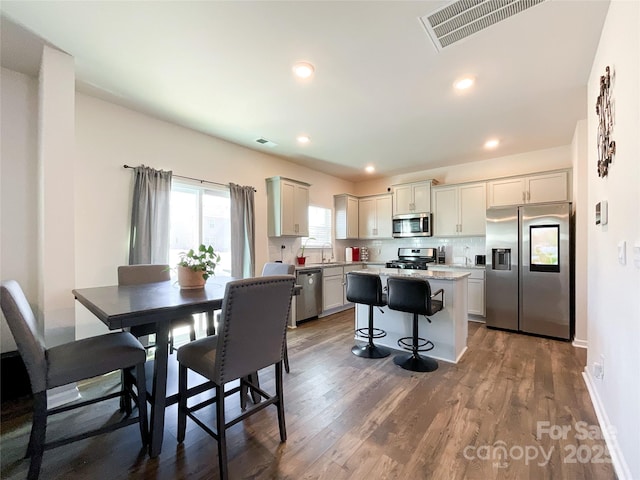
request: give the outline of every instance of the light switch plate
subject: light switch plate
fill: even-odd
[[[633,249],[633,259],[635,267],[640,269],[640,241],[638,241],[634,244]]]
[[[595,221],[596,225],[606,225],[608,222],[608,201],[604,200],[596,204]]]
[[[626,263],[626,241],[623,240],[618,243],[618,260],[621,265],[625,265]]]

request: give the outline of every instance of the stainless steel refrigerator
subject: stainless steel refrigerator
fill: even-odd
[[[486,247],[486,326],[553,337],[569,340],[573,337],[573,328],[571,300],[572,284],[572,274],[571,203],[556,203],[526,206],[491,208],[487,210]]]

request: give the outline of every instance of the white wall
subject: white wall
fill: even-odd
[[[640,242],[640,1],[613,0],[610,5],[588,83],[588,249],[590,257],[588,269],[588,335],[589,343],[587,368],[585,373],[601,423],[606,427],[610,426],[615,434],[609,446],[620,479],[640,479],[640,384],[638,372],[640,365],[640,266],[634,265],[632,246]],[[594,107],[599,91],[599,77],[604,74],[606,66],[610,66],[613,74],[612,90],[615,108],[615,122],[613,133],[617,151],[608,176],[600,179],[596,174],[597,152],[597,118]],[[608,200],[608,225],[596,226],[594,220],[594,205],[601,200]],[[628,257],[625,265],[618,262],[618,243],[626,240]],[[604,376],[601,380],[593,378],[593,365],[604,358]]]
[[[38,246],[37,241],[37,112],[38,83],[36,79],[2,68],[0,75],[0,116],[1,140],[0,167],[0,229],[2,233],[0,243],[0,280],[13,279],[19,282],[35,311],[37,307],[38,284],[36,275]],[[16,346],[2,313],[0,336],[1,352],[15,351]]]
[[[50,347],[69,342],[75,339],[75,301],[70,293],[75,285],[75,248],[73,234],[74,229],[75,129],[74,115],[75,85],[75,70],[74,59],[67,54],[45,45],[43,49],[39,75],[38,106],[38,171],[37,175],[38,221],[38,268],[36,276],[38,280],[38,305],[42,312],[44,332],[46,345]]]

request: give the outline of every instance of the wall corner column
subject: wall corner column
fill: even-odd
[[[37,316],[42,325],[46,346],[50,347],[75,340],[75,305],[71,291],[75,286],[75,208],[74,203],[75,147],[75,67],[73,57],[48,46],[44,45],[39,75],[38,106],[38,135],[37,176],[39,197],[38,202],[38,265],[37,269],[38,287]]]

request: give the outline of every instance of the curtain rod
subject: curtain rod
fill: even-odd
[[[196,178],[178,175],[172,174],[172,178],[173,177],[190,180],[195,181],[201,183],[207,183],[225,187],[229,187],[229,184],[225,184]],[[132,169],[136,168],[125,164],[125,165],[122,166],[126,169]],[[255,192],[257,191],[254,187],[253,190]]]

